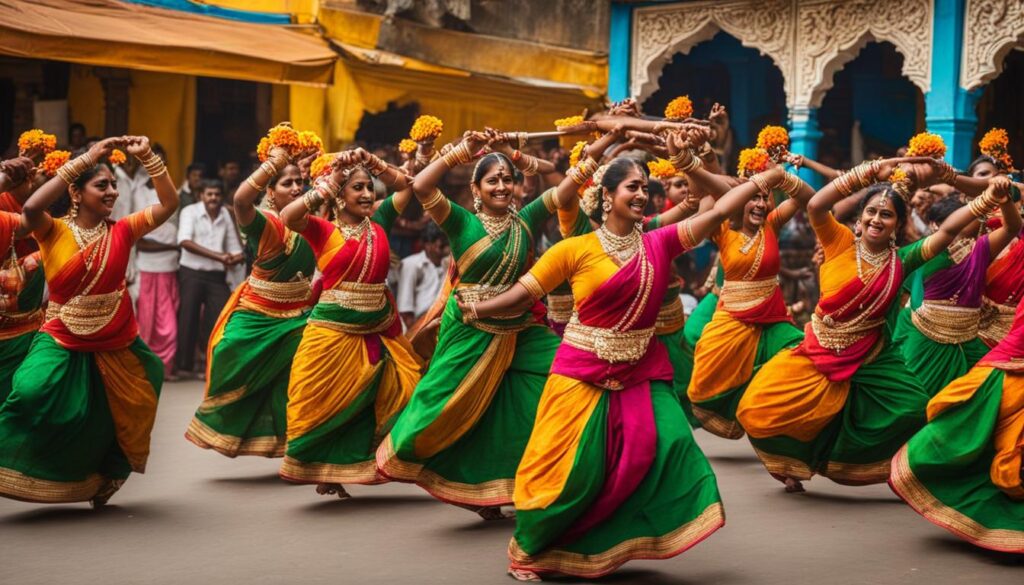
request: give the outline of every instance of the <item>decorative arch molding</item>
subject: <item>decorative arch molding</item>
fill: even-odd
[[[686,54],[699,43],[710,39],[721,30],[739,40],[744,46],[756,49],[773,60],[782,73],[786,96],[791,99],[794,17],[794,0],[738,0],[724,1],[706,0],[676,5],[643,7],[635,10],[632,31],[631,93],[641,101],[655,91],[663,68],[677,52]]]
[[[1020,0],[967,0],[965,11],[964,34],[964,46],[961,67],[960,86],[967,90],[973,90],[987,83],[999,75],[1002,71],[1007,54],[1024,43],[1024,3]]]
[[[797,33],[796,104],[819,107],[828,89],[832,87],[835,74],[848,62],[855,58],[865,45],[873,41],[889,41],[904,58],[903,74],[926,94],[930,89],[933,18],[933,0],[904,0],[897,2],[882,0],[812,0],[797,3]]]
[[[903,73],[924,92],[930,90],[934,8],[932,0],[752,0],[703,1],[637,8],[634,13],[632,37],[631,93],[642,100],[655,90],[663,68],[676,53],[687,53],[697,44],[711,38],[720,30],[734,36],[745,46],[753,48],[772,59],[782,74],[788,107],[818,107],[833,82],[834,75],[870,41],[889,41],[904,58]],[[1019,6],[1023,0],[1004,0]]]

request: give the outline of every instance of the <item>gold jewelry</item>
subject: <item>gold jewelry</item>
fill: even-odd
[[[97,164],[89,152],[87,152],[69,161],[60,167],[57,171],[57,175],[66,183],[70,186],[83,173]]]
[[[750,177],[750,181],[754,183],[758,187],[758,191],[763,194],[768,195],[771,193],[771,189],[768,184],[766,179],[758,173]]]
[[[266,185],[261,185],[257,184],[253,178],[251,174],[246,180],[246,183],[256,191],[261,192],[266,189]]]
[[[801,188],[802,182],[794,173],[786,172],[779,187],[791,198],[795,197]]]
[[[435,192],[429,200],[422,204],[423,210],[428,211],[436,207],[446,200],[446,198],[440,189],[435,189]]]
[[[688,149],[682,149],[680,152],[670,157],[670,161],[677,170],[685,174],[703,167],[703,162]]]
[[[617,260],[619,264],[623,264],[629,261],[640,249],[642,245],[642,235],[639,224],[625,236],[619,236],[613,233],[603,223],[596,231],[598,239],[605,253]]]
[[[138,158],[145,169],[149,177],[154,178],[159,176],[167,172],[165,164],[161,158],[150,150]]]
[[[569,169],[566,174],[570,178],[578,185],[581,186],[586,183],[587,180],[592,177],[597,170],[599,165],[593,158],[588,156],[587,159],[580,161],[574,166]]]
[[[521,169],[522,173],[526,176],[532,176],[536,175],[539,167],[539,159],[533,156],[524,154],[521,160],[526,160],[526,168]]]
[[[316,189],[312,189],[303,195],[303,202],[305,206],[310,213],[315,213],[323,203],[324,199],[320,192]]]
[[[872,267],[877,268],[882,265],[885,261],[889,259],[890,255],[894,253],[894,249],[891,247],[880,252],[870,252],[864,245],[861,239],[857,238],[855,242],[856,250],[856,257],[858,277],[863,280],[864,276],[863,266],[863,262],[869,263]]]
[[[506,213],[500,216],[489,215],[478,211],[476,215],[491,238],[495,239],[507,231],[512,224],[513,215],[510,213]]]
[[[85,248],[95,241],[106,235],[108,228],[106,221],[102,219],[98,225],[91,228],[81,228],[73,218],[65,217],[64,222],[69,228],[80,250]]]
[[[453,168],[461,164],[466,164],[472,161],[472,153],[466,140],[464,140],[443,155],[443,160],[448,168]]]
[[[346,240],[351,239],[359,239],[365,234],[369,232],[371,228],[370,224],[371,220],[366,216],[363,220],[356,224],[346,224],[337,220],[337,226]]]
[[[261,170],[266,174],[268,178],[272,178],[276,176],[279,171],[273,163],[269,159],[260,164],[259,170]]]

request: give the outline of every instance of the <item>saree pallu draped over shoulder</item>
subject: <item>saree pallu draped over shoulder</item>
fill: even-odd
[[[243,455],[271,457],[283,457],[286,443],[286,408],[289,377],[293,359],[315,299],[310,279],[316,268],[313,252],[306,240],[288,229],[274,212],[256,209],[256,215],[250,224],[241,227],[244,242],[255,258],[251,276],[237,288],[222,311],[211,335],[208,346],[206,393],[184,436],[197,446],[214,450],[228,457]]]
[[[928,403],[928,423],[894,456],[889,483],[893,490],[927,520],[980,547],[1005,552],[1024,553],[1024,480],[1022,474],[1022,455],[1024,451],[1024,304],[1019,304],[1011,330],[996,347],[966,374],[948,385]]]
[[[607,574],[629,560],[669,558],[700,542],[724,524],[724,514],[713,472],[684,421],[684,412],[672,389],[673,369],[664,346],[654,333],[662,298],[668,285],[670,260],[684,250],[675,225],[645,234],[642,251],[620,268],[604,252],[595,234],[565,240],[548,251],[521,282],[537,297],[568,277],[577,303],[548,377],[531,438],[515,478],[516,533],[508,548],[512,567],[543,573],[558,573],[591,578]]]
[[[892,252],[878,267],[865,263],[864,278],[858,276],[858,260],[853,233],[830,216],[825,223],[813,226],[824,248],[826,260],[821,269],[822,298],[805,332],[805,339],[795,348],[781,351],[761,368],[751,381],[737,408],[737,416],[766,468],[776,478],[808,479],[817,473],[843,484],[862,485],[886,481],[892,454],[924,423],[924,407],[928,398],[915,375],[907,368],[899,349],[889,339],[898,309],[898,295],[904,273],[910,273],[923,263],[924,240]]]
[[[31,249],[24,240],[15,240],[15,234],[21,223],[20,207],[10,194],[5,193],[0,199],[0,250],[0,261],[3,265],[0,269],[0,405],[6,399],[11,390],[13,375],[26,356],[32,341],[43,320],[42,302],[45,285],[45,280],[38,252]]]
[[[284,479],[298,483],[337,483],[378,484],[387,480],[376,472],[374,452],[405,406],[420,376],[421,363],[402,334],[393,299],[385,282],[391,259],[386,232],[398,215],[391,197],[381,203],[368,229],[357,237],[347,238],[332,223],[311,216],[303,236],[310,244],[323,277],[323,292],[312,311],[292,363],[287,404],[287,447],[280,474]]]
[[[71,502],[110,497],[132,471],[143,473],[149,453],[149,445],[163,373],[162,363],[137,336],[137,327],[124,280],[132,244],[155,226],[150,208],[109,224],[105,234],[81,249],[66,222],[56,219],[45,234],[36,234],[50,291],[50,302],[41,332],[35,336],[26,358],[14,376],[11,394],[0,408],[0,441],[5,447],[0,454],[0,493],[12,498],[38,502]]]
[[[1010,330],[1016,305],[1024,298],[1024,237],[1024,230],[1014,242],[991,263],[986,273],[986,287],[983,299],[979,327],[979,337],[990,347],[996,346]]]
[[[383,475],[398,481],[414,483],[442,501],[473,508],[511,504],[515,471],[525,449],[545,380],[559,339],[544,323],[543,306],[538,303],[527,314],[507,319],[487,319],[466,324],[453,294],[447,301],[429,370],[418,385],[408,405],[377,452],[377,467]],[[554,211],[553,194],[550,190],[511,217],[509,227],[500,233],[489,234],[477,217],[458,206],[431,211],[449,237],[460,275],[455,292],[467,301],[481,301],[506,291],[522,275],[532,258],[533,237]]]

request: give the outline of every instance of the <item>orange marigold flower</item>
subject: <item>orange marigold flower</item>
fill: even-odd
[[[63,150],[56,150],[47,154],[41,165],[41,167],[47,176],[52,177],[56,176],[57,170],[62,166],[69,161],[71,152]]]
[[[557,119],[554,122],[556,129],[560,129],[575,126],[580,124],[584,122],[584,117],[581,115],[576,115],[568,117]]]
[[[401,152],[410,154],[414,152],[418,149],[418,144],[414,140],[407,138],[401,140],[398,146],[398,150]]]
[[[909,140],[908,147],[907,156],[925,156],[940,159],[944,157],[946,151],[946,147],[942,138],[936,134],[924,132],[916,135]]]
[[[108,158],[109,163],[113,165],[121,165],[126,162],[127,158],[124,152],[118,149],[113,149]]]
[[[324,149],[324,145],[322,140],[314,131],[301,131],[298,135],[299,150],[306,153],[313,152],[322,153]]]
[[[658,158],[656,160],[647,162],[647,166],[651,176],[658,179],[667,179],[675,176],[680,173],[669,160]]]
[[[769,151],[780,146],[786,151],[790,143],[788,132],[783,126],[767,125],[759,132],[756,145],[757,148],[762,148]]]
[[[310,171],[310,175],[312,179],[318,178],[331,172],[332,163],[335,158],[334,155],[325,153],[318,156],[311,164]]]
[[[19,152],[24,153],[33,149],[39,149],[45,154],[52,152],[56,146],[56,137],[52,134],[47,134],[39,129],[33,129],[22,133],[19,137],[18,142]]]
[[[422,115],[416,119],[410,131],[410,138],[414,141],[418,142],[435,139],[443,132],[443,124],[442,120],[434,116],[426,115]]]
[[[278,147],[286,149],[289,153],[289,155],[294,157],[300,153],[302,149],[300,139],[300,134],[289,125],[282,123],[270,129],[265,137],[260,140],[257,149],[257,154],[260,161],[265,161],[269,156],[270,151],[274,148]]]
[[[739,176],[749,177],[767,169],[770,162],[770,158],[768,152],[761,148],[749,148],[741,151],[739,155],[738,168],[738,172]]]
[[[688,96],[684,95],[671,100],[666,107],[664,114],[665,118],[670,119],[683,119],[691,117],[693,113],[693,106],[692,102]]]
[[[893,184],[902,183],[909,183],[910,179],[908,174],[901,168],[897,167],[892,172],[889,177],[889,183]]]
[[[979,143],[980,150],[984,155],[992,156],[1007,151],[1009,140],[1007,130],[1000,128],[993,128],[984,135]]]
[[[570,167],[575,166],[579,161],[581,157],[583,149],[587,145],[587,141],[577,141],[574,145],[571,150],[569,156],[569,163]]]

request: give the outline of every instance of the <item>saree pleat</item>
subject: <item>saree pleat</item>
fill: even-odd
[[[911,310],[907,308],[900,311],[894,341],[899,347],[907,364],[928,394],[932,397],[954,380],[967,373],[990,349],[984,342],[977,338],[961,343],[939,343],[920,332],[911,322]]]
[[[14,337],[0,341],[0,405],[6,400],[12,390],[14,374],[23,362],[30,348],[36,332],[31,331]]]

